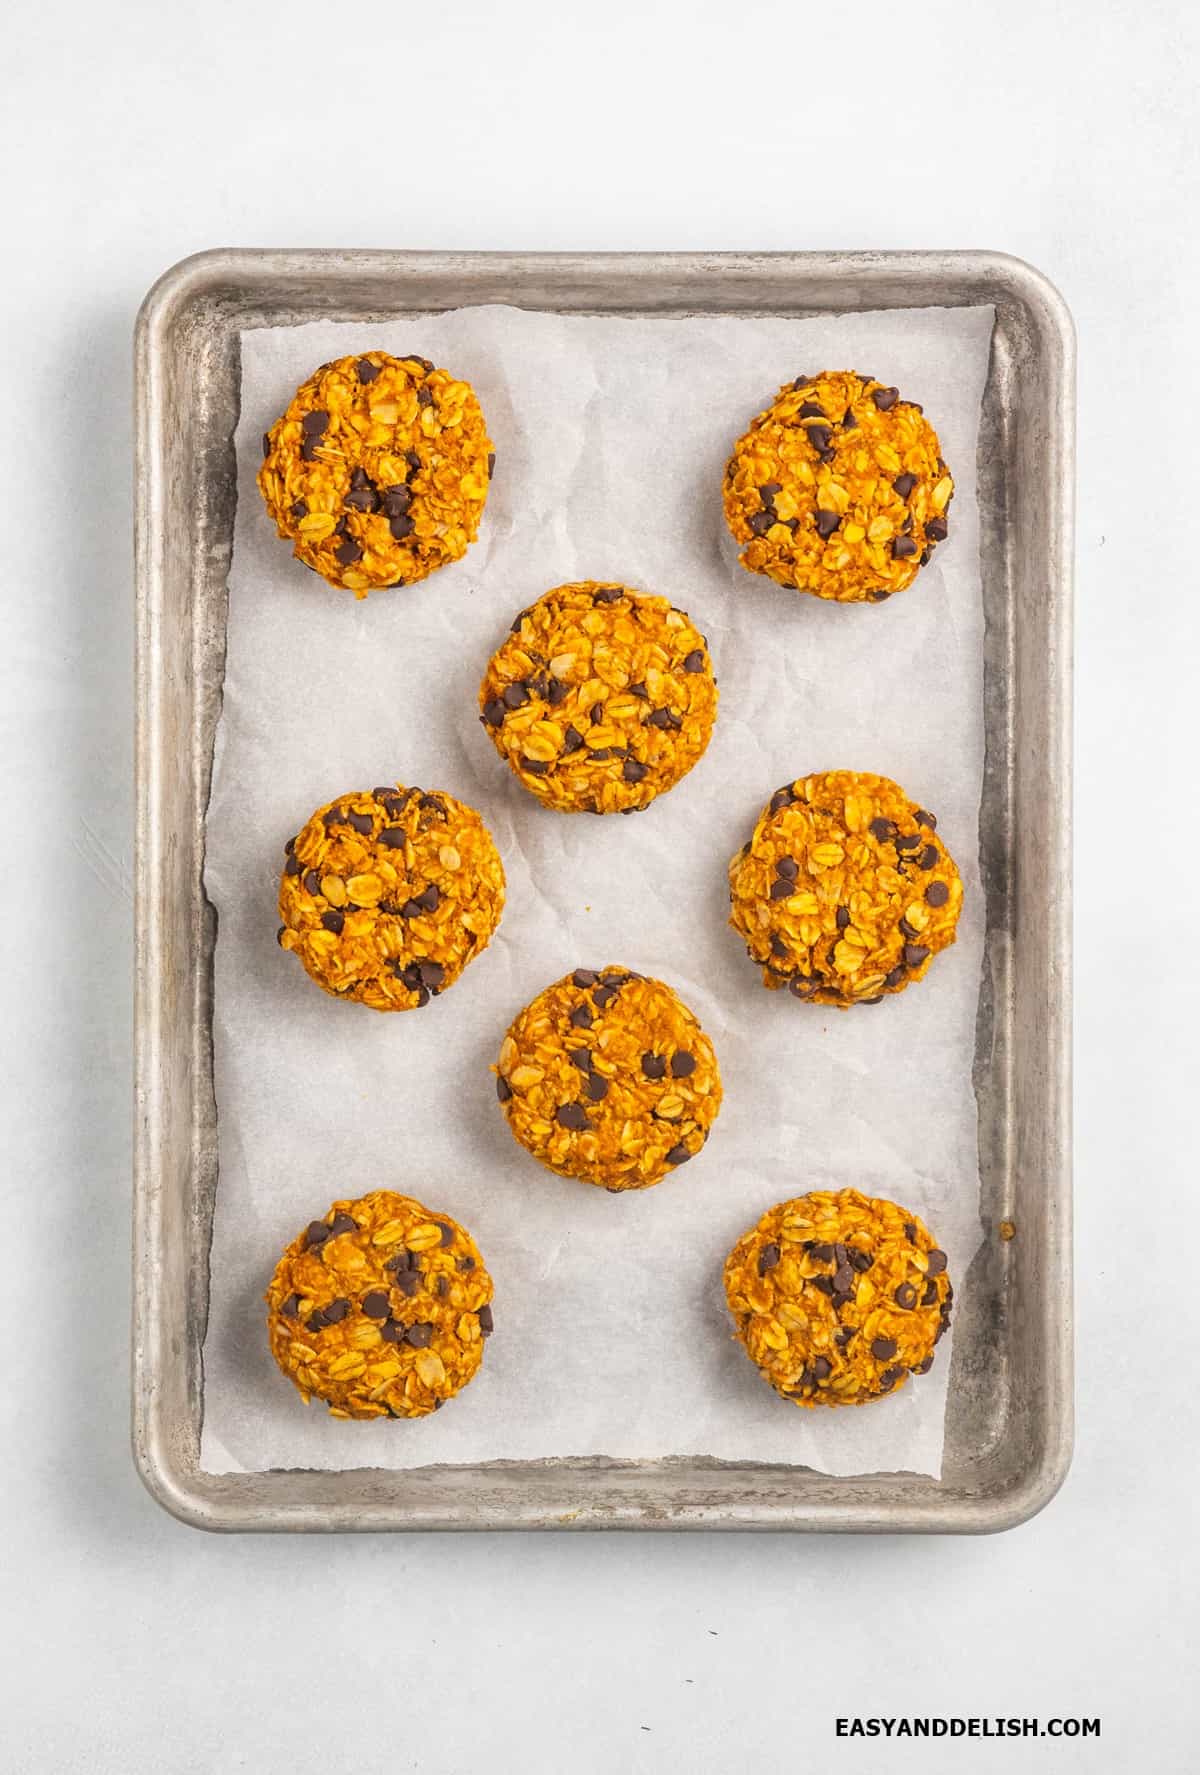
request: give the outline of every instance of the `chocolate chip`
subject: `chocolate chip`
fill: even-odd
[[[828,1358],[821,1356],[817,1356],[812,1363],[812,1371],[813,1379],[818,1382],[827,1379],[832,1372],[832,1365]]]
[[[445,1249],[450,1247],[454,1242],[455,1232],[453,1227],[447,1223],[441,1222],[436,1222],[439,1229],[441,1248]]]
[[[419,1272],[414,1269],[405,1271],[399,1272],[395,1277],[395,1285],[407,1298],[411,1298],[421,1291],[422,1278]]]
[[[851,916],[848,908],[843,905],[839,905],[836,909],[835,916],[836,927],[840,930],[844,930],[849,927],[851,920]]]
[[[815,1261],[825,1263],[834,1261],[834,1248],[830,1243],[817,1242],[812,1245],[810,1254]]]
[[[882,1390],[890,1390],[902,1376],[904,1371],[899,1367],[889,1367],[879,1377],[879,1385]]]
[[[917,1297],[916,1291],[912,1284],[904,1282],[895,1290],[894,1297],[897,1304],[905,1310],[910,1310],[916,1305]]]
[[[611,604],[621,600],[624,594],[623,588],[616,586],[598,588],[593,595],[593,605],[600,605]]]
[[[796,799],[792,785],[788,784],[777,790],[772,796],[768,805],[768,811],[773,814],[794,803]]]
[[[576,969],[572,975],[572,984],[585,991],[597,983],[599,976],[595,971],[587,969]]]
[[[847,1347],[854,1336],[856,1337],[859,1327],[843,1326],[835,1334],[835,1341],[843,1350]]]
[[[507,685],[502,693],[502,700],[506,708],[514,711],[525,705],[529,701],[528,693],[525,683],[519,681]]]
[[[340,1298],[335,1300],[322,1310],[327,1324],[336,1324],[342,1322],[349,1314],[351,1310],[351,1303],[346,1298]]]
[[[292,1292],[282,1304],[280,1310],[283,1315],[292,1318],[298,1317],[299,1307],[299,1296]]]
[[[851,1246],[847,1253],[848,1259],[854,1269],[861,1274],[872,1268],[874,1260],[868,1252]]]
[[[356,832],[363,836],[369,835],[373,828],[373,820],[370,814],[351,811],[346,814],[346,820]]]
[[[927,1254],[927,1275],[935,1276],[944,1272],[947,1266],[947,1258],[945,1252],[937,1248],[933,1248]]]
[[[567,1050],[567,1057],[576,1068],[585,1075],[591,1073],[592,1063],[592,1053],[590,1048],[583,1047]]]
[[[322,1221],[313,1221],[306,1230],[306,1248],[312,1249],[324,1243],[331,1235],[331,1228]]]
[[[444,984],[445,976],[445,969],[443,965],[435,960],[423,959],[415,964],[422,985],[428,987],[431,991],[439,988]]]
[[[781,1254],[780,1247],[772,1242],[763,1247],[758,1259],[758,1275],[763,1276],[780,1262]]]
[[[262,452],[264,459],[269,455],[271,447],[271,441],[268,433],[262,434]]]
[[[790,883],[794,882],[797,878],[799,873],[799,866],[796,860],[790,856],[784,856],[777,861],[775,867],[776,875]]]
[[[834,1291],[839,1294],[848,1295],[854,1286],[854,1272],[849,1263],[842,1262],[835,1272],[832,1281]]]
[[[929,905],[936,908],[946,904],[950,896],[949,885],[942,881],[933,881],[926,887],[924,898]]]
[[[590,1100],[594,1102],[600,1102],[606,1097],[609,1089],[609,1081],[600,1074],[591,1074],[587,1079],[585,1089]]]
[[[921,835],[917,834],[902,834],[895,837],[894,841],[896,849],[902,853],[914,850],[921,846],[922,842]]]
[[[482,1336],[490,1336],[494,1329],[494,1319],[491,1304],[484,1304],[476,1311]]]
[[[338,1236],[358,1230],[358,1223],[348,1214],[339,1211],[335,1215],[330,1227],[330,1236]]]
[[[584,740],[573,724],[569,724],[564,734],[563,753],[572,753],[584,746]]]
[[[349,567],[362,558],[363,550],[360,544],[351,536],[345,536],[334,552],[335,558],[342,567]]]
[[[430,1322],[419,1322],[407,1328],[406,1341],[415,1348],[425,1348],[431,1343],[435,1327]]]
[[[390,518],[403,516],[409,511],[413,495],[406,484],[394,484],[383,490],[381,496],[381,503],[384,514]]]
[[[427,407],[433,404],[434,397],[432,392],[427,386],[423,385],[417,389],[417,397],[419,405],[423,407]]]
[[[321,914],[321,923],[323,928],[335,935],[340,935],[344,926],[344,914],[336,908],[330,908]]]
[[[457,1269],[462,1273],[470,1273],[475,1267],[475,1260],[470,1254],[465,1254],[458,1257],[456,1261]]]
[[[551,707],[556,707],[561,704],[568,694],[568,686],[557,678],[550,676],[547,681],[545,691],[545,699]]]
[[[388,1318],[390,1310],[387,1293],[373,1289],[365,1295],[362,1302],[362,1311],[368,1317],[381,1320]]]
[[[790,897],[795,890],[795,884],[786,877],[778,877],[771,883],[770,895],[772,901]]]
[[[815,513],[815,526],[818,534],[822,539],[826,539],[838,529],[841,521],[840,514],[836,512],[818,508]]]
[[[893,558],[900,559],[910,557],[916,553],[916,545],[912,538],[904,535],[894,537],[891,549]]]
[[[328,428],[329,418],[328,412],[321,410],[313,410],[303,415],[301,422],[303,433],[307,436],[313,437],[321,435]]]
[[[916,1243],[917,1231],[916,1223],[910,1220],[904,1223],[904,1233],[907,1240],[911,1243]]]
[[[879,843],[892,842],[896,837],[897,829],[892,821],[881,816],[873,819],[870,823],[869,830]]]
[[[752,514],[748,520],[748,526],[754,535],[762,536],[778,521],[773,509],[767,509]]]
[[[356,363],[355,368],[361,384],[368,384],[378,376],[381,367],[364,358],[360,358]]]
[[[414,530],[414,520],[406,514],[389,519],[389,531],[394,540],[401,541],[407,538]]]
[[[885,978],[884,983],[886,987],[892,988],[899,984],[903,977],[903,968],[897,967],[889,971]]]
[[[410,450],[405,453],[405,460],[408,465],[410,473],[408,478],[410,482],[417,472],[421,469],[422,463],[419,454],[414,450]]]
[[[584,1108],[576,1102],[559,1105],[555,1113],[556,1120],[560,1126],[571,1131],[584,1131],[590,1126]]]
[[[810,1278],[812,1286],[827,1297],[832,1297],[834,1291],[832,1279],[827,1276],[820,1275]]]
[[[618,993],[613,986],[601,985],[593,993],[593,1002],[596,1008],[602,1011],[607,1009],[615,1000]]]
[[[673,1077],[678,1078],[690,1077],[694,1072],[696,1064],[695,1057],[689,1051],[681,1050],[675,1053],[672,1058],[670,1068]]]
[[[317,1309],[310,1316],[306,1324],[306,1329],[312,1332],[318,1332],[324,1329],[329,1322],[321,1309]]]
[[[806,434],[810,442],[819,454],[823,457],[829,452],[832,438],[832,429],[827,425],[814,425],[806,428]]]
[[[295,876],[301,873],[302,866],[298,858],[293,854],[289,854],[286,861],[284,871],[285,875],[290,876]]]
[[[917,860],[918,867],[925,871],[933,869],[938,861],[938,852],[935,846],[927,845],[922,851]]]
[[[872,398],[877,408],[881,411],[888,411],[895,405],[898,399],[898,389],[894,387],[880,387],[872,390]]]
[[[925,527],[926,538],[934,542],[945,540],[948,535],[948,522],[944,517],[936,516],[928,521]]]
[[[592,1027],[593,1019],[591,1009],[585,1004],[579,1006],[572,1010],[569,1016],[569,1022],[573,1027],[586,1029]]]
[[[397,1344],[403,1341],[405,1334],[404,1327],[390,1318],[380,1327],[380,1336],[385,1343],[392,1344]]]
[[[377,493],[371,487],[363,487],[355,489],[351,489],[346,495],[343,502],[344,506],[352,510],[367,513],[372,513],[378,509],[379,501]]]
[[[496,1092],[498,1100],[502,1103],[509,1101],[513,1094],[511,1087],[503,1076],[497,1075],[496,1082]]]
[[[290,509],[290,513],[293,518],[298,520],[308,514],[309,508],[306,501],[302,498],[294,501]]]
[[[935,1360],[934,1356],[931,1352],[924,1360],[909,1371],[914,1375],[923,1375],[929,1372],[933,1365]]]
[[[632,758],[627,758],[624,763],[622,774],[625,781],[631,784],[635,784],[643,780],[648,775],[648,766]]]
[[[903,500],[907,501],[916,483],[916,475],[906,472],[895,479],[892,484],[894,489]]]
[[[653,1080],[660,1080],[665,1077],[667,1065],[665,1057],[648,1052],[643,1054],[641,1063],[643,1075],[647,1078]]]
[[[801,419],[810,418],[818,418],[823,419],[827,417],[825,411],[817,402],[807,401],[800,407],[797,417]],[[776,491],[780,490],[776,486]]]
[[[684,1165],[693,1155],[684,1143],[678,1143],[670,1149],[666,1155],[666,1162],[672,1166]]]
[[[929,947],[918,944],[905,944],[903,951],[903,960],[906,967],[914,969],[920,966],[930,954]]]
[[[772,504],[776,495],[783,489],[781,483],[771,481],[758,487],[757,491],[764,505]]]
[[[601,724],[604,718],[604,707],[603,703],[598,701],[592,705],[589,711],[589,718],[592,725],[596,725]]]
[[[792,384],[793,391],[797,391],[812,384],[817,379],[810,375],[801,375],[796,377]]]
[[[487,473],[489,481],[493,479],[496,461],[496,452],[489,452],[487,460]]]

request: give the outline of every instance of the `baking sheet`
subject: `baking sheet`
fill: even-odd
[[[971,1068],[983,925],[975,850],[982,761],[982,629],[973,466],[992,311],[934,309],[811,319],[583,319],[482,308],[373,328],[326,323],[245,333],[226,682],[208,830],[207,889],[218,911],[214,1036],[221,1165],[214,1226],[201,1467],[211,1472],[601,1454],[642,1459],[684,1454],[803,1464],[836,1474],[901,1469],[939,1473],[950,1339],[930,1376],[868,1412],[802,1413],[781,1405],[728,1338],[719,1267],[733,1238],[771,1202],[807,1188],[851,1183],[897,1197],[929,1219],[961,1279],[978,1239],[978,1168]],[[480,540],[464,561],[415,588],[355,603],[304,572],[275,537],[254,487],[261,433],[316,362],[375,344],[435,357],[476,384],[498,449],[498,468]],[[621,579],[681,603],[709,635],[723,698],[713,745],[691,777],[636,820],[570,820],[540,809],[501,765],[474,716],[477,678],[514,612],[549,586],[574,577]],[[887,772],[933,809],[967,884],[959,941],[918,988],[868,1011],[839,1015],[767,993],[726,924],[724,867],[770,790],[796,773],[841,765]],[[720,518],[719,479],[731,440],[787,376],[830,363],[870,369],[926,405],[957,479],[952,536],[910,592],[880,607],[834,609],[745,575]],[[470,1224],[497,1280],[496,1329],[481,1376],[448,1410],[420,1423],[343,1425],[304,1405],[273,1368],[263,1335],[261,1294],[279,1247],[330,1200],[388,1183]],[[324,998],[276,947],[274,903],[283,842],[318,802],[391,776],[455,792],[484,811],[505,857],[510,903],[494,944],[454,989],[421,1013],[387,1018]],[[510,1140],[487,1069],[511,1016],[536,990],[572,966],[611,962],[662,975],[693,1005],[718,1046],[727,1101],[703,1156],[650,1192],[616,1198],[544,1172]]]

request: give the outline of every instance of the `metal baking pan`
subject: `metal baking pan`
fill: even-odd
[[[182,1521],[211,1529],[296,1530],[593,1527],[967,1532],[1002,1529],[1026,1519],[1052,1498],[1069,1465],[1072,1436],[1072,1311],[1070,1252],[1070,730],[1074,352],[1071,317],[1051,284],[1024,263],[995,253],[601,254],[451,254],[404,252],[210,251],[176,265],[147,295],[136,330],[138,690],[136,920],[136,1138],[132,1434],[137,1467],[153,1495]],[[684,1459],[638,1463],[575,1459],[439,1467],[212,1475],[199,1470],[210,1235],[218,1168],[211,1034],[215,916],[202,891],[204,824],[224,664],[227,587],[236,495],[233,437],[238,408],[240,331],[325,318],[362,322],[480,303],[567,312],[809,315],[914,306],[994,304],[995,321],[979,448],[987,747],[980,835],[988,922],[973,1068],[979,1108],[983,1243],[959,1294],[941,1480],[901,1472],[834,1478],[806,1468]],[[996,1236],[1002,1219],[1018,1229],[1008,1243]]]

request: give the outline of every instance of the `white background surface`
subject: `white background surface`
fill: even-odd
[[[637,4],[407,7],[92,5],[43,0],[7,22],[0,80],[0,174],[6,187],[0,313],[3,406],[3,910],[5,1188],[0,1767],[22,1771],[422,1770],[568,1775],[752,1769],[1189,1771],[1196,1767],[1195,1314],[1185,1253],[1195,1198],[1195,795],[1197,311],[1197,13],[1182,1],[984,5]],[[130,333],[137,300],[164,266],[211,244],[697,248],[983,246],[1021,253],[1060,283],[1080,326],[1077,986],[1078,1452],[1064,1492],[1026,1528],[986,1541],[664,1537],[216,1540],[175,1525],[140,1490],[127,1454],[131,778]],[[1101,1714],[1101,1741],[879,1747],[834,1737],[837,1714]]]

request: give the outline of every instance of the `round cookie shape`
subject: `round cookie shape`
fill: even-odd
[[[718,693],[706,642],[687,615],[660,597],[638,594],[623,586],[586,581],[556,587],[516,617],[509,635],[488,663],[479,694],[482,724],[520,782],[546,805],[561,812],[628,813],[645,808],[657,796],[671,789],[697,762],[708,745],[716,713]]]
[[[480,406],[471,385],[416,355],[397,358],[378,350],[324,364],[299,388],[284,413],[264,436],[258,487],[281,536],[293,541],[295,556],[336,587],[352,590],[359,598],[378,588],[410,584],[460,558],[477,535],[495,459]]]
[[[724,509],[729,530],[742,548],[741,565],[778,583],[831,600],[880,602],[909,585],[948,531],[947,510],[955,488],[934,431],[918,405],[901,399],[897,389],[852,371],[828,371],[784,385],[770,407],[758,414],[734,448],[724,476]]]
[[[722,1093],[715,1051],[695,1016],[665,983],[616,966],[597,970],[580,968],[542,991],[516,1018],[503,1041],[497,1067],[497,1093],[515,1139],[550,1170],[618,1192],[649,1187],[699,1153],[719,1110]]]
[[[279,894],[279,946],[298,955],[310,977],[328,993],[384,1011],[416,1009],[449,987],[487,945],[499,921],[505,898],[505,874],[494,843],[478,812],[443,791],[426,791],[397,784],[346,794],[318,808],[288,845]]]
[[[833,771],[801,778],[778,789],[758,818],[752,837],[730,862],[731,925],[745,940],[750,957],[763,967],[763,984],[772,989],[787,987],[801,1000],[844,1007],[874,1003],[925,976],[934,956],[954,942],[963,892],[957,868],[936,832],[936,819],[889,779],[868,773]]]
[[[270,1347],[279,1367],[306,1400],[320,1398],[335,1418],[425,1417],[462,1389],[481,1367],[484,1340],[492,1333],[492,1281],[473,1238],[455,1221],[398,1192],[378,1189],[356,1200],[340,1200],[287,1245],[266,1292]]]
[[[837,1192],[813,1192],[777,1205],[737,1241],[724,1266],[724,1286],[737,1337],[765,1380],[783,1397],[804,1408],[864,1404],[900,1390],[911,1375],[922,1375],[933,1366],[935,1344],[949,1326],[953,1293],[944,1256],[919,1218],[893,1202],[848,1189]]]

